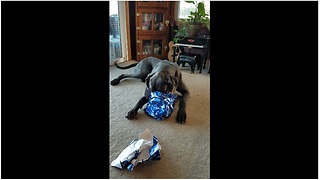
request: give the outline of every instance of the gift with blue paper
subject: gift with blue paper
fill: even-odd
[[[153,117],[158,120],[163,120],[169,117],[173,111],[174,110],[175,100],[177,96],[176,94],[170,93],[164,93],[157,91],[153,91],[155,92],[151,92],[148,102],[148,103],[145,109],[146,114],[147,114]]]

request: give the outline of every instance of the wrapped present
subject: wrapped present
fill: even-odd
[[[170,93],[162,93],[158,91],[153,91],[155,92],[151,92],[151,94],[149,98],[148,103],[145,109],[146,114],[147,114],[153,117],[158,120],[162,120],[168,118],[174,110],[175,100],[177,96],[176,94]]]

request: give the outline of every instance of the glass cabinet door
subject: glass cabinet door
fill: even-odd
[[[163,40],[143,40],[142,43],[142,55],[153,56],[160,56],[164,53],[162,53],[163,49],[162,43],[163,45]]]
[[[142,12],[141,15],[141,30],[144,31],[164,31],[165,29],[165,19],[164,21],[165,14],[163,13],[156,13],[146,12]]]
[[[167,45],[166,47],[166,42],[165,38],[156,38],[152,39],[144,38],[140,41],[139,42],[139,48],[138,55],[140,56],[139,59],[143,59],[143,58],[151,56],[161,58],[165,58],[167,53],[166,51]]]
[[[137,14],[137,19],[138,17],[137,24],[137,30],[139,34],[166,34],[168,30],[167,31],[168,27],[166,23],[167,22],[169,22],[166,19],[166,13],[160,10],[156,11],[156,10],[151,11],[146,9],[141,9]]]

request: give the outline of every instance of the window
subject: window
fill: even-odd
[[[188,15],[189,17],[191,11],[195,11],[196,8],[194,4],[190,3],[186,3],[185,0],[180,0],[179,2],[178,9],[179,7],[178,12],[178,16],[177,14],[178,19],[184,19],[188,18]],[[197,1],[199,2],[203,2],[205,6],[206,13],[209,15],[209,19],[210,17],[210,1],[206,1],[202,0],[203,1]]]
[[[109,56],[110,65],[112,65],[115,61],[119,60],[122,61],[126,60],[127,54],[126,31],[125,24],[126,26],[125,2],[123,1],[110,1],[109,28],[109,52],[110,58]]]

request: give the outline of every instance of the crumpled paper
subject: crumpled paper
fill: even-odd
[[[174,109],[175,101],[175,100],[177,96],[176,94],[170,93],[165,94],[158,91],[153,91],[155,92],[151,92],[151,94],[149,98],[148,103],[145,109],[145,112],[149,115],[153,117],[158,120],[163,120],[168,117],[170,116]]]
[[[154,160],[159,160],[161,159],[160,154],[161,147],[156,137],[152,135],[148,128],[142,134],[141,132],[139,139],[134,139],[120,154],[111,164],[111,166],[116,167],[122,169],[126,167],[127,165],[127,169],[131,171],[133,170],[133,167],[140,163],[149,159]]]

